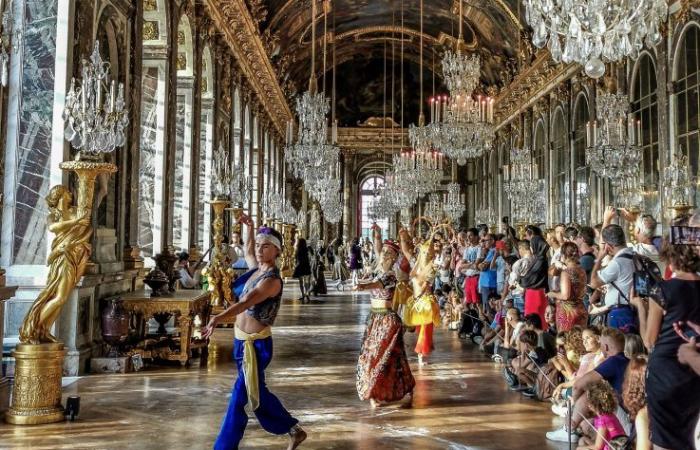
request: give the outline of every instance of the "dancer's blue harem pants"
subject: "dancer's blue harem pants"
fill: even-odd
[[[298,423],[297,419],[293,418],[280,402],[277,397],[270,392],[265,383],[264,371],[271,361],[273,353],[272,337],[254,341],[257,360],[259,387],[259,407],[254,413],[262,427],[268,432],[279,435],[287,433]],[[220,433],[214,445],[214,450],[228,450],[237,449],[242,438],[248,421],[248,416],[245,410],[248,399],[242,367],[244,352],[244,341],[235,339],[234,344],[233,356],[238,369],[238,377],[234,385],[228,409],[223,421]]]

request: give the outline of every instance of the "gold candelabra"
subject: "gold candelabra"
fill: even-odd
[[[114,164],[89,161],[70,161],[60,164],[61,169],[75,173],[78,179],[77,206],[73,206],[73,196],[67,187],[58,185],[51,188],[46,198],[49,208],[49,231],[55,234],[48,259],[49,271],[46,286],[33,304],[20,329],[20,342],[13,353],[16,363],[12,402],[5,418],[8,423],[22,425],[51,423],[64,420],[61,402],[61,385],[63,358],[65,354],[64,345],[49,333],[74,288],[85,272],[91,251],[92,224],[91,219],[95,182],[98,175],[115,173],[118,169]]]
[[[295,225],[285,223],[281,225],[283,238],[282,268],[281,273],[283,277],[291,277],[294,269],[294,259],[295,255],[293,243],[295,229]]]
[[[233,271],[229,266],[228,253],[224,247],[223,241],[224,219],[224,212],[230,203],[228,200],[214,199],[211,204],[214,211],[213,232],[214,246],[212,252],[211,262],[207,270],[208,281],[211,294],[211,305],[216,308],[219,307],[224,307],[232,302],[232,293],[230,287],[233,280]]]

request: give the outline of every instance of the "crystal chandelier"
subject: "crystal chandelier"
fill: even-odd
[[[229,188],[231,179],[231,175],[228,163],[228,155],[221,143],[218,148],[214,153],[213,158],[213,176],[212,185],[213,193],[216,198],[223,199],[229,195]]]
[[[687,157],[682,151],[675,154],[670,164],[664,170],[663,179],[665,195],[670,208],[680,212],[688,211],[694,207],[697,182],[696,178],[692,173],[692,169]]]
[[[479,83],[481,64],[479,56],[462,53],[464,43],[462,31],[463,16],[462,11],[462,0],[460,0],[459,33],[455,51],[448,51],[442,61],[443,76],[451,96],[440,96],[431,100],[432,143],[448,157],[457,161],[458,165],[464,165],[468,159],[476,158],[491,149],[495,134],[493,123],[493,98],[478,96],[474,99],[474,92]]]
[[[311,196],[320,201],[323,193],[319,188],[329,175],[329,169],[337,165],[339,152],[339,148],[334,144],[337,140],[337,124],[333,123],[331,143],[328,143],[328,129],[327,116],[330,110],[330,101],[323,93],[317,92],[317,85],[315,77],[316,19],[316,2],[312,2],[312,50],[311,71],[308,91],[303,93],[296,101],[296,110],[299,122],[297,132],[297,141],[293,142],[294,127],[290,121],[287,126],[286,141],[287,141],[285,158],[294,176],[303,180]]]
[[[518,221],[523,223],[536,221],[544,217],[545,210],[544,179],[537,179],[538,165],[532,161],[532,153],[529,147],[519,148],[511,148],[510,157],[511,163],[503,167],[504,190],[511,202],[513,215]]]
[[[460,187],[458,183],[449,183],[447,186],[447,193],[443,208],[446,216],[450,219],[452,224],[457,224],[464,213],[465,209],[465,199],[463,194],[460,194]]]
[[[443,206],[440,195],[436,192],[434,192],[429,195],[429,199],[425,206],[424,212],[424,216],[428,218],[433,224],[436,224],[442,222],[445,214],[444,213]]]
[[[99,50],[99,43],[95,41],[93,51],[89,60],[82,59],[82,79],[80,83],[80,87],[76,88],[76,81],[74,77],[71,81],[70,89],[66,96],[63,119],[67,123],[64,135],[74,148],[85,154],[96,156],[102,153],[109,153],[124,145],[126,141],[124,130],[129,123],[128,112],[125,108],[123,84],[110,79],[109,72],[110,64],[102,60]]]
[[[622,183],[629,178],[639,179],[640,173],[639,168],[641,161],[641,123],[633,119],[629,113],[629,99],[627,95],[606,93],[597,97],[596,106],[596,121],[587,124],[587,141],[586,162],[596,174],[611,181],[613,188],[619,189]]]
[[[524,0],[526,10],[525,20],[534,29],[532,42],[536,47],[541,48],[547,45],[554,61],[568,63],[575,62],[583,65],[587,75],[593,78],[600,78],[605,72],[604,61],[609,62],[618,61],[628,57],[636,59],[645,42],[650,47],[661,42],[660,24],[665,21],[668,13],[667,0]]]

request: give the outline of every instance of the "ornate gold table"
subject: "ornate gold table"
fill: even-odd
[[[158,314],[171,314],[175,317],[175,321],[180,343],[179,351],[170,351],[166,348],[159,351],[153,351],[142,356],[176,361],[180,361],[181,365],[186,365],[191,357],[192,350],[199,348],[202,352],[206,352],[207,344],[206,340],[193,340],[194,320],[198,315],[203,325],[209,321],[210,305],[210,293],[199,290],[178,290],[168,297],[150,297],[151,291],[146,289],[123,295],[125,309],[134,315],[143,317],[145,321]]]

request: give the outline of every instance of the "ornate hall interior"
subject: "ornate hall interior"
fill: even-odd
[[[653,267],[683,280],[669,246],[700,246],[696,191],[700,173],[700,0],[0,0],[0,449],[234,449],[239,445],[223,438],[240,394],[251,403],[241,449],[358,449],[566,449],[578,443],[551,437],[552,429],[580,438],[565,422],[578,412],[577,362],[557,371],[554,384],[543,369],[567,358],[571,328],[559,328],[560,282],[568,264],[544,275],[541,297],[556,311],[557,328],[533,324],[540,349],[544,333],[557,340],[550,360],[540,365],[510,324],[510,311],[531,317],[525,278],[514,278],[521,247],[553,265],[570,243],[582,265],[586,247],[600,264],[580,283],[586,310],[582,328],[594,322],[588,299],[598,294],[605,307],[613,290],[603,276],[609,225],[621,229],[623,244],[657,246]],[[402,369],[414,385],[401,405],[360,392],[369,379],[399,389]],[[654,306],[616,288],[630,305],[644,354]],[[294,423],[278,433],[255,405],[270,406],[270,387]],[[657,449],[674,446],[664,440],[649,391],[650,437]],[[660,303],[670,319],[700,323],[700,305],[684,307],[682,314]],[[533,365],[533,384],[511,371],[511,357]],[[431,324],[412,321],[410,311],[421,301],[427,301]],[[375,321],[398,320],[394,337],[378,337]],[[572,393],[541,395],[542,385],[568,383]],[[390,361],[362,362],[391,341]],[[612,325],[606,312],[596,331],[602,343]],[[636,424],[614,382],[614,403]],[[266,244],[275,252],[268,272],[263,273]],[[260,342],[270,342],[274,335],[276,351],[263,355]],[[269,290],[269,277],[283,281],[277,292]],[[595,243],[583,244],[586,230],[595,231]],[[516,290],[525,291],[524,310],[517,305]],[[276,305],[268,318],[256,315],[271,303]],[[658,339],[674,331],[664,320]],[[549,253],[536,254],[536,236]],[[408,296],[399,302],[399,290],[410,285]]]

